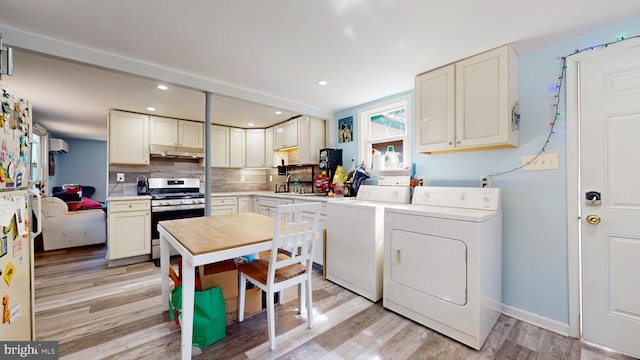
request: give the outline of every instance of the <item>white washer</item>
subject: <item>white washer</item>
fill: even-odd
[[[408,204],[410,200],[410,188],[406,186],[386,186],[362,185],[359,189],[355,200],[349,198],[332,200],[327,202],[327,228],[326,253],[326,278],[331,281],[368,299],[375,302],[382,298],[383,273],[382,275],[384,232],[384,206],[398,204]]]
[[[475,349],[480,349],[501,313],[502,216],[500,202],[500,189],[493,188],[415,187],[412,204],[385,208],[384,229],[384,285],[383,306]]]

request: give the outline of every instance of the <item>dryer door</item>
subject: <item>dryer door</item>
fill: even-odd
[[[391,231],[390,248],[390,275],[392,280],[397,283],[457,305],[464,306],[467,301],[467,248],[465,243],[458,240],[395,229]]]

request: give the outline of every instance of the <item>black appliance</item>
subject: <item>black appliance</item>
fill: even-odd
[[[148,181],[149,194],[151,195],[151,233],[152,259],[158,263],[157,259],[160,257],[159,242],[159,233],[157,229],[157,225],[159,221],[204,216],[205,204],[205,195],[200,192],[200,180],[197,178],[150,178]],[[172,249],[171,255],[178,255],[177,251]]]
[[[321,171],[326,171],[326,173],[329,177],[329,182],[331,188],[333,181],[333,176],[336,170],[337,166],[342,165],[342,149],[324,148],[326,149],[320,149],[319,158],[319,167]]]
[[[319,162],[319,168],[322,170],[326,170],[330,169],[334,172],[338,165],[342,166],[342,149],[324,148],[326,149],[320,149]]]
[[[137,194],[140,195],[148,195],[149,191],[149,184],[147,179],[146,176],[139,176],[136,178],[137,188]]]
[[[285,167],[285,163],[284,159],[281,159],[281,165],[278,166],[278,175],[287,175],[288,171],[286,165]]]

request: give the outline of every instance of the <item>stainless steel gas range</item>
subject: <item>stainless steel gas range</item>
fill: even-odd
[[[151,217],[152,259],[156,260],[160,258],[159,241],[159,234],[157,227],[159,221],[204,216],[205,200],[204,195],[200,190],[200,180],[197,178],[149,178],[149,193],[152,197],[151,206]],[[172,248],[172,255],[178,254]]]

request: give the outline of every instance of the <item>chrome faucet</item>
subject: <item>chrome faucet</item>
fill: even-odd
[[[289,174],[286,175],[286,180],[285,191],[288,192],[289,192],[289,183],[291,175]]]

